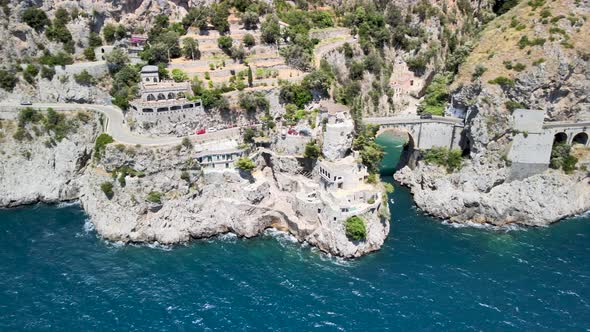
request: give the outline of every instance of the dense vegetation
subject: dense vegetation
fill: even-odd
[[[236,159],[235,166],[239,169],[247,172],[251,172],[256,166],[256,165],[252,160],[247,157],[242,157],[237,160]]]
[[[564,143],[555,143],[552,149],[550,163],[550,167],[554,169],[561,169],[568,174],[573,172],[576,168],[576,164],[578,160],[575,156],[571,155],[571,145]]]
[[[462,151],[455,149],[451,150],[447,148],[443,147],[435,147],[430,149],[425,153],[423,157],[425,162],[436,165],[440,166],[445,167],[448,172],[452,172],[456,171],[460,169],[462,165]]]
[[[352,216],[345,221],[345,232],[347,237],[352,240],[356,241],[360,241],[365,239],[367,234],[365,223],[363,219],[357,216]]]

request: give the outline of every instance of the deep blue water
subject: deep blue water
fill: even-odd
[[[119,246],[101,241],[89,227],[84,214],[77,206],[62,207],[38,206],[0,211],[0,331],[36,330],[99,331],[118,330],[350,330],[555,331],[581,331],[590,330],[590,217],[578,217],[549,227],[506,232],[469,228],[453,228],[421,214],[414,206],[407,190],[398,186],[393,197],[391,233],[381,251],[354,261],[344,261],[328,257],[283,235],[266,235],[256,239],[244,240],[229,236],[168,249],[136,246]],[[385,163],[392,164],[397,152],[390,150]],[[383,137],[379,139],[397,146],[401,144]]]

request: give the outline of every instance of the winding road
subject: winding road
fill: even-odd
[[[15,110],[26,107],[31,107],[37,109],[44,109],[52,108],[57,111],[77,111],[86,110],[95,111],[105,115],[107,120],[105,127],[105,132],[111,136],[119,143],[134,145],[138,144],[143,145],[169,145],[180,144],[184,136],[179,137],[173,136],[143,136],[132,133],[125,124],[124,116],[122,110],[116,106],[108,105],[68,103],[35,103],[31,105],[24,106],[17,103],[4,103],[0,103],[0,108],[9,108]],[[236,127],[199,135],[193,134],[188,136],[194,144],[199,144],[214,141],[228,139],[235,139],[239,138],[240,132],[240,127]]]

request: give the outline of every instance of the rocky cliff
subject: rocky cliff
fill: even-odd
[[[90,120],[90,115],[82,121],[74,114],[68,114],[67,119],[71,126],[66,137],[60,140],[56,138],[53,131],[47,131],[42,122],[27,124],[24,129],[20,129],[17,120],[0,120],[0,207],[6,207],[43,202],[52,203],[78,199],[80,187],[84,184],[79,181],[91,156],[95,137],[98,131],[97,122]],[[19,141],[14,136],[19,130],[25,132]]]
[[[109,145],[97,167],[89,168],[83,180],[87,185],[82,189],[80,197],[82,205],[91,218],[99,234],[109,240],[127,242],[139,242],[180,243],[195,238],[202,238],[230,232],[247,237],[252,237],[271,227],[291,233],[299,240],[308,242],[326,252],[343,257],[357,257],[380,247],[389,231],[388,214],[369,212],[362,214],[367,224],[367,240],[358,242],[349,240],[345,234],[343,220],[320,220],[317,210],[330,209],[326,202],[316,200],[311,214],[317,217],[309,219],[310,209],[300,197],[317,189],[317,182],[296,174],[300,167],[294,158],[281,158],[269,155],[265,158],[259,158],[259,170],[252,174],[233,171],[204,171],[194,163],[191,148],[140,148]],[[107,196],[100,186],[106,183],[113,184],[112,194]]]
[[[577,121],[589,119],[587,94],[590,89],[588,70],[589,39],[588,26],[584,18],[588,10],[587,4],[571,1],[549,2],[521,2],[521,3],[504,15],[488,24],[474,50],[462,65],[454,83],[449,110],[454,113],[466,115],[463,150],[466,155],[461,170],[449,173],[441,167],[419,162],[415,169],[405,168],[396,174],[395,178],[411,188],[417,204],[427,212],[439,217],[459,222],[471,221],[497,224],[517,223],[529,225],[544,225],[590,209],[590,175],[587,170],[590,159],[590,152],[581,145],[573,146],[573,154],[578,158],[577,169],[568,175],[561,170],[550,170],[523,180],[510,182],[509,178],[511,163],[507,156],[516,134],[511,126],[511,112],[516,108],[528,108],[546,111],[545,121]]]

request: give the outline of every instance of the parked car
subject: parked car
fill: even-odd
[[[217,130],[217,128],[213,127],[211,127],[206,130],[211,133],[213,132],[216,132]]]
[[[433,118],[432,114],[428,113],[423,113],[425,114],[421,114],[420,117],[422,119],[431,119]]]
[[[197,135],[201,135],[206,133],[206,129],[202,128],[197,130],[196,129],[196,133]]]
[[[19,105],[28,106],[32,105],[32,102],[29,100],[23,100],[19,103],[21,104]]]

